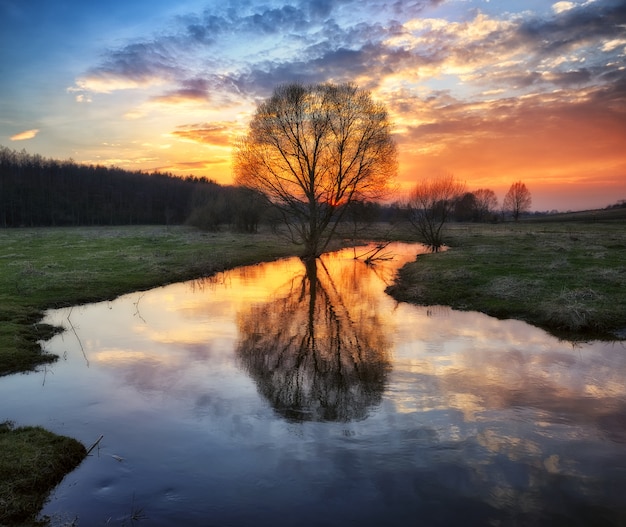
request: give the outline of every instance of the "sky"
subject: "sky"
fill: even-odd
[[[626,2],[622,0],[265,0],[0,0],[0,146],[59,159],[148,171],[159,170],[181,175],[205,176],[225,185],[232,183],[232,145],[246,130],[257,104],[282,83],[352,82],[367,90],[388,108],[399,153],[398,192],[406,192],[422,178],[451,173],[471,190],[492,188],[501,202],[512,182],[523,181],[533,196],[532,210],[581,210],[604,207],[626,198]]]

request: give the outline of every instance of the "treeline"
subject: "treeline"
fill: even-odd
[[[262,223],[273,227],[280,223],[280,217],[258,193],[241,187],[219,185],[208,178],[190,176],[182,178],[169,173],[130,171],[119,168],[80,164],[72,160],[60,161],[0,146],[0,227],[150,224],[190,224],[206,230],[217,230],[226,226],[247,232],[255,232]],[[493,191],[485,189],[465,193],[456,201],[451,219],[458,221],[497,221],[499,215],[497,200]],[[358,223],[407,221],[409,212],[405,203],[388,204],[353,202],[344,217],[344,221]]]
[[[48,159],[22,151],[18,152],[0,146],[0,227],[89,225],[152,224],[173,224],[186,222],[190,214],[194,195],[200,188],[205,194],[209,188],[218,193],[221,187],[208,179],[193,177],[180,178],[168,173],[131,171],[119,168],[79,164],[71,160],[63,161]]]

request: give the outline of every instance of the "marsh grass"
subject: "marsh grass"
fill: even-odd
[[[556,223],[525,222],[490,225],[468,224],[451,224],[448,232],[449,250],[436,254],[424,255],[401,269],[397,283],[388,290],[397,299],[426,305],[443,304],[459,309],[479,311],[502,318],[517,318],[546,329],[559,337],[575,340],[594,338],[613,339],[623,335],[626,325],[626,223],[620,221],[603,223],[598,222]]]
[[[5,422],[0,424],[0,525],[27,525],[34,524],[34,514],[41,509],[49,491],[63,479],[64,475],[75,468],[82,460],[86,454],[85,447],[74,439],[56,435],[39,427],[28,427],[14,428],[13,423]]]

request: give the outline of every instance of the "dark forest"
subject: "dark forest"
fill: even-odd
[[[180,224],[188,220],[193,207],[201,206],[205,200],[219,201],[220,196],[231,191],[206,178],[192,176],[181,178],[168,173],[129,171],[120,168],[79,164],[73,160],[61,161],[46,158],[23,151],[19,152],[0,146],[0,227],[147,224]]]

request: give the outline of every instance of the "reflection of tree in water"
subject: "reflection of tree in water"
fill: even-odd
[[[369,271],[360,261],[349,264],[354,270],[347,281],[345,275],[341,276],[341,292],[325,264],[313,260],[266,304],[255,305],[238,317],[240,336],[237,352],[243,364],[256,382],[259,390],[283,417],[296,421],[347,421],[366,417],[368,409],[380,402],[389,368],[388,351],[389,345],[374,302],[359,290],[363,282],[353,273]]]

